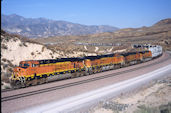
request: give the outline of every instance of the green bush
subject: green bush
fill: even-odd
[[[158,113],[158,109],[156,108],[150,107],[143,105],[138,106],[138,108],[140,108],[133,112],[134,113]]]

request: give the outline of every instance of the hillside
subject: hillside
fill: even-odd
[[[44,18],[34,18],[36,19],[30,18],[25,18],[21,16],[15,14],[11,15],[3,15],[2,13],[2,21],[1,19],[2,28],[6,31],[10,33],[16,33],[24,36],[33,38],[54,36],[58,36],[75,35],[84,35],[97,33],[108,32],[112,32],[118,30],[118,28],[110,26],[104,25],[99,26],[93,25],[90,26],[73,23],[64,21],[59,21],[51,20]]]
[[[68,57],[77,57],[85,55],[96,55],[94,51],[94,53],[75,51],[69,52],[63,51],[56,49],[55,50],[48,47],[40,43],[38,43],[27,38],[16,35],[9,34],[2,30],[1,31],[1,75],[2,81],[9,82],[8,79],[9,81],[8,77],[10,77],[12,71],[15,66],[18,66],[20,61],[29,60],[49,59],[52,59]]]
[[[84,47],[82,46],[90,47],[90,46],[95,48],[96,47],[101,48],[108,47],[123,47],[128,46],[132,44],[142,43],[144,44],[145,43],[149,44],[149,43],[153,44],[157,44],[161,45],[167,50],[171,50],[171,19],[165,19],[158,22],[152,26],[148,27],[134,28],[129,28],[121,29],[115,32],[111,32],[99,33],[90,35],[80,36],[63,36],[43,38],[39,39],[36,39],[34,40],[42,43],[51,45],[55,45],[60,48],[67,48],[69,44],[70,45],[75,46],[79,48],[83,48],[82,50],[84,50]],[[64,46],[67,45],[67,47]]]

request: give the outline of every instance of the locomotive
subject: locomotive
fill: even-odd
[[[135,52],[121,53],[120,53],[101,55],[94,56],[90,56],[71,58],[50,59],[42,60],[34,60],[20,61],[19,66],[14,68],[12,74],[10,78],[11,85],[15,88],[26,87],[31,85],[35,85],[45,83],[52,81],[64,79],[77,77],[89,75],[96,73],[114,69],[120,68],[122,67],[140,63],[143,62],[148,61],[161,55],[162,53],[162,47],[160,46],[146,46],[144,47],[149,49],[147,50]]]

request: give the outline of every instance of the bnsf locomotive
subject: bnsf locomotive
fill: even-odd
[[[81,57],[75,58],[62,58],[58,59],[40,60],[36,60],[22,61],[19,63],[19,67],[14,68],[12,76],[10,78],[11,83],[14,88],[30,86],[31,85],[35,85],[57,80],[76,77],[80,76],[89,75],[91,74],[118,68],[125,66],[129,66],[130,65],[139,63],[150,60],[153,58],[160,56],[162,54],[162,50],[160,46],[160,48],[154,47],[148,47],[149,50],[137,52],[132,52],[116,54],[99,55],[95,56],[87,56],[80,58]]]

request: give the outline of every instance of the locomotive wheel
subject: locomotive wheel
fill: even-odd
[[[91,71],[88,72],[89,76],[90,75],[94,73]]]
[[[26,87],[31,86],[31,84],[32,86],[31,81],[27,81],[26,83]]]
[[[21,82],[19,81],[17,81],[13,87],[15,89],[21,88]]]
[[[99,69],[98,68],[97,73],[100,73],[102,71]]]
[[[87,72],[83,72],[83,76],[87,76],[89,74]]]
[[[45,79],[45,83],[49,83],[48,82],[47,78],[43,78]]]
[[[40,78],[38,81],[37,79],[37,84],[42,84],[42,80]]]
[[[119,64],[119,68],[122,68],[122,66],[123,65]]]
[[[37,79],[36,79],[32,80],[32,81],[31,85],[35,86],[33,85],[37,85],[38,82]]]
[[[79,78],[80,77],[84,76],[84,72],[80,72],[79,74]]]
[[[45,78],[40,78],[42,79],[37,80],[38,84],[42,84],[46,82]]]
[[[75,78],[78,77],[78,73],[76,72],[74,73],[73,73],[71,78]]]
[[[81,73],[79,72],[77,72],[76,77],[81,77]]]

